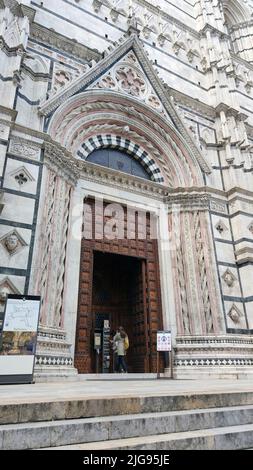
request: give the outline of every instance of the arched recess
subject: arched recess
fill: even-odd
[[[121,136],[108,134],[98,135],[94,137],[91,137],[84,142],[81,146],[77,153],[78,157],[82,159],[86,160],[94,150],[105,148],[117,149],[125,152],[130,155],[138,162],[139,162],[144,169],[149,175],[151,180],[159,183],[163,183],[164,179],[161,172],[159,168],[154,161],[142,147],[137,144],[133,144],[130,140]]]
[[[224,15],[226,23],[228,28],[230,28],[235,25],[242,23],[243,23],[249,20],[251,16],[250,11],[246,4],[242,4],[242,2],[237,0],[222,0]]]
[[[179,133],[165,115],[161,115],[144,104],[139,102],[132,97],[124,96],[116,92],[100,90],[93,90],[81,93],[72,97],[59,107],[51,118],[48,131],[52,139],[58,142],[79,159],[84,158],[96,147],[103,146],[103,136],[109,136],[115,144],[120,141],[125,148],[126,142],[130,141],[129,148],[137,149],[137,153],[150,162],[148,167],[154,170],[153,176],[160,175],[152,178],[156,181],[171,187],[203,186],[204,181],[203,172],[209,172],[209,168],[203,157],[197,158]]]

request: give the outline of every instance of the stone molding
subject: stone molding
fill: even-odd
[[[36,23],[31,24],[30,38],[43,42],[43,44],[47,44],[67,53],[74,57],[81,59],[86,62],[93,60],[97,61],[101,58],[101,54],[97,50],[93,50],[84,45],[81,44],[74,40],[69,39],[59,33],[46,28]]]
[[[221,345],[225,348],[227,344],[229,347],[237,345],[251,345],[253,349],[253,335],[222,335],[191,336],[183,336],[183,335],[176,338],[177,345],[180,347],[184,345],[186,346],[190,345],[194,346],[201,348],[207,345]]]
[[[174,363],[177,373],[180,374],[180,369],[186,367],[192,370],[193,375],[194,373],[194,369],[201,368],[205,369],[213,367],[217,367],[216,374],[223,374],[219,370],[220,367],[226,369],[228,374],[230,369],[232,374],[232,368],[240,366],[245,367],[253,365],[253,336],[249,335],[209,335],[207,336],[180,336],[176,338],[175,357]]]

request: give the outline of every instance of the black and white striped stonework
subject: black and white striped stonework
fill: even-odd
[[[77,153],[78,157],[82,159],[86,159],[93,151],[102,148],[110,148],[124,151],[135,158],[146,170],[150,176],[152,180],[158,183],[163,183],[164,179],[162,175],[160,170],[152,158],[138,145],[133,143],[128,139],[119,136],[107,135],[98,135],[94,137],[89,138],[86,142],[82,144]]]

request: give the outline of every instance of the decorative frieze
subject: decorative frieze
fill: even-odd
[[[72,39],[72,40],[51,29],[48,29],[41,25],[37,23],[33,23],[31,26],[31,38],[48,45],[53,47],[61,51],[65,52],[73,57],[79,58],[86,62],[93,60],[97,61],[101,58],[101,54],[98,51],[90,49],[90,48]]]
[[[12,136],[10,143],[9,149],[9,153],[11,153],[18,156],[25,157],[29,159],[33,159],[38,160],[40,155],[41,149],[41,145],[36,143],[36,142],[21,138],[13,137]]]
[[[191,192],[187,193],[183,192],[181,193],[173,194],[169,194],[167,199],[168,209],[169,212],[173,212],[175,208],[181,212],[205,211],[209,211],[210,199],[210,195],[205,193],[193,193]]]

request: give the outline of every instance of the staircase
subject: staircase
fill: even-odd
[[[233,393],[198,393],[176,394],[172,396],[131,396],[106,399],[101,397],[78,400],[69,400],[39,401],[6,405],[0,405],[0,450],[33,449],[45,449],[114,450],[118,449],[165,450],[183,449],[188,450],[195,449],[201,450],[209,449],[213,450],[246,449],[253,447],[253,392]]]

